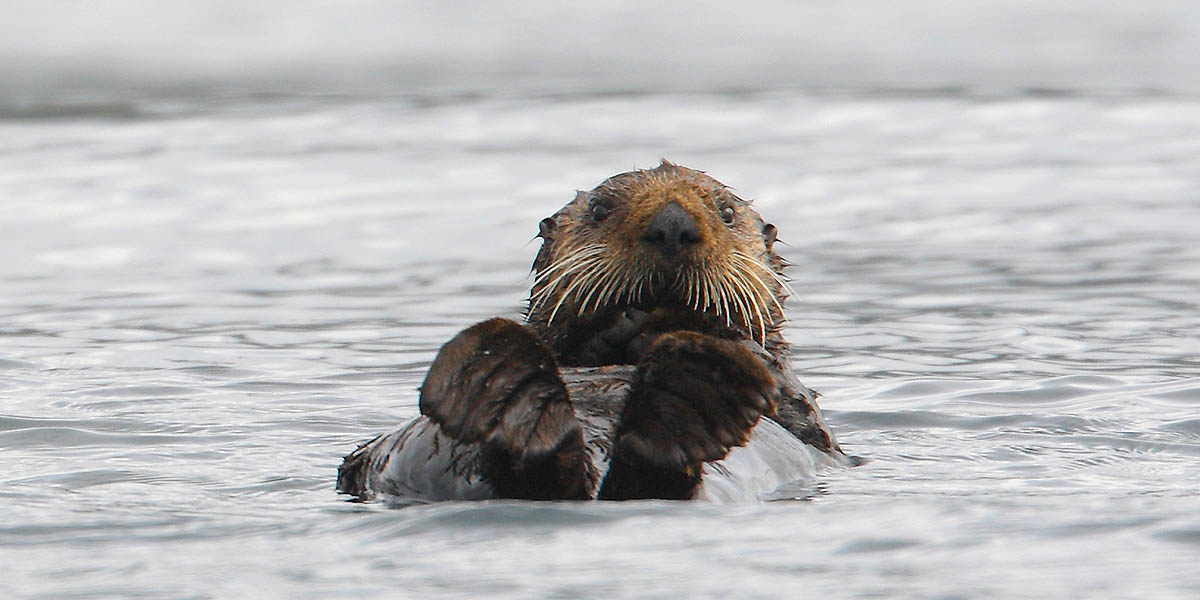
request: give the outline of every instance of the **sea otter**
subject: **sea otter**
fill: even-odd
[[[533,264],[534,278],[523,324],[497,317],[466,329],[441,347],[420,389],[420,415],[400,429],[367,442],[346,457],[339,470],[337,490],[363,498],[382,496],[404,501],[503,498],[526,499],[753,499],[828,465],[849,464],[815,402],[816,394],[802,385],[790,368],[789,349],[781,334],[788,288],[782,272],[786,262],[775,252],[776,230],[730,189],[704,173],[664,161],[657,168],[621,173],[584,192],[539,225],[542,246]]]

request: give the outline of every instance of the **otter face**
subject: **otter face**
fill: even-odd
[[[766,347],[769,335],[776,334],[784,319],[782,305],[787,287],[781,273],[784,263],[773,251],[775,227],[766,224],[750,206],[718,181],[700,172],[663,161],[659,168],[618,174],[588,192],[580,192],[572,202],[540,224],[543,247],[534,263],[535,279],[531,292],[528,319],[559,350],[588,344],[590,336],[611,335],[614,326],[640,334],[682,329],[752,340]],[[587,362],[620,361],[612,357]]]

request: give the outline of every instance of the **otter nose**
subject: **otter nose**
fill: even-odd
[[[653,219],[644,232],[641,239],[646,243],[668,256],[678,255],[683,249],[700,241],[699,233],[695,222],[689,214],[677,203],[671,203],[661,210]]]

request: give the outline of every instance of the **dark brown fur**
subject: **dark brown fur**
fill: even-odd
[[[787,262],[775,252],[776,226],[766,223],[750,205],[708,174],[664,161],[658,168],[615,175],[590,191],[584,192],[539,225],[543,245],[534,262],[535,282],[531,290],[527,321],[550,347],[561,366],[636,364],[658,336],[676,330],[694,331],[723,339],[750,342],[766,351],[763,359],[778,381],[782,399],[774,418],[805,443],[826,451],[840,451],[816,407],[816,394],[799,383],[790,368],[790,347],[780,333],[786,320],[782,307],[789,295],[783,272]],[[740,270],[752,285],[750,297],[723,308],[711,300],[696,309],[686,291],[675,284],[676,273],[691,271]],[[696,224],[700,240],[676,259],[666,259],[642,242],[643,232],[652,219],[672,202],[682,207]],[[632,273],[630,286],[642,285],[640,298],[634,291],[614,292],[615,301],[600,303],[572,289],[571,285],[586,274],[563,273],[561,266],[582,249],[596,253],[595,263],[603,276],[607,269]],[[607,207],[606,217],[597,223],[592,208],[598,204]],[[722,209],[733,209],[732,223],[722,219]],[[730,261],[735,252],[754,260]]]
[[[678,326],[728,338],[754,339],[776,356],[789,351],[779,332],[785,320],[781,307],[787,296],[782,273],[786,262],[774,252],[775,227],[764,222],[751,206],[718,181],[701,172],[664,161],[658,168],[621,174],[607,180],[589,192],[579,192],[575,200],[541,223],[540,236],[545,241],[533,265],[537,278],[532,289],[527,318],[564,365],[603,364],[604,360],[589,360],[587,345],[626,316],[624,308],[650,314],[654,333],[662,333]],[[666,259],[642,242],[643,233],[652,219],[671,203],[679,204],[695,222],[700,239],[677,259]],[[713,297],[694,299],[677,281],[681,273],[741,274],[753,293],[739,295],[744,302],[723,306]],[[584,250],[597,252],[596,268],[612,281],[627,287],[605,304],[576,291],[571,289],[585,274],[569,273],[559,279],[565,261]],[[597,223],[591,209],[598,204],[609,208],[606,218]],[[733,221],[727,224],[722,218],[722,209],[733,211]],[[626,282],[616,281],[615,271],[627,275]],[[636,362],[636,355],[624,362]]]
[[[680,331],[660,336],[638,366],[635,380],[613,443],[610,466],[598,495],[600,499],[690,498],[698,488],[704,463],[723,459],[732,447],[745,445],[759,417],[774,410],[779,400],[779,392],[772,376],[764,364],[742,346],[734,342],[692,332]]]
[[[803,442],[831,454],[842,454],[815,405],[816,394],[803,386],[791,371],[788,345],[781,336],[788,287],[782,273],[786,262],[773,251],[777,231],[725,185],[702,173],[664,161],[658,168],[619,174],[577,197],[539,225],[544,243],[535,260],[526,326],[496,318],[464,330],[440,350],[421,388],[420,411],[468,462],[464,475],[484,480],[497,498],[574,499],[691,498],[698,490],[705,463],[723,459],[732,447],[745,445],[762,415],[772,417]],[[395,434],[368,442],[346,458],[339,472],[338,490],[367,497],[404,436]],[[596,472],[596,452],[610,458],[607,475]]]

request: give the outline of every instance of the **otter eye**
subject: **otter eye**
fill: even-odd
[[[591,216],[594,221],[598,223],[603,221],[608,217],[611,212],[611,208],[605,204],[597,202],[592,204],[590,208]]]
[[[720,211],[720,215],[723,221],[727,224],[731,224],[735,221],[736,213],[732,206],[727,205],[722,207]]]

